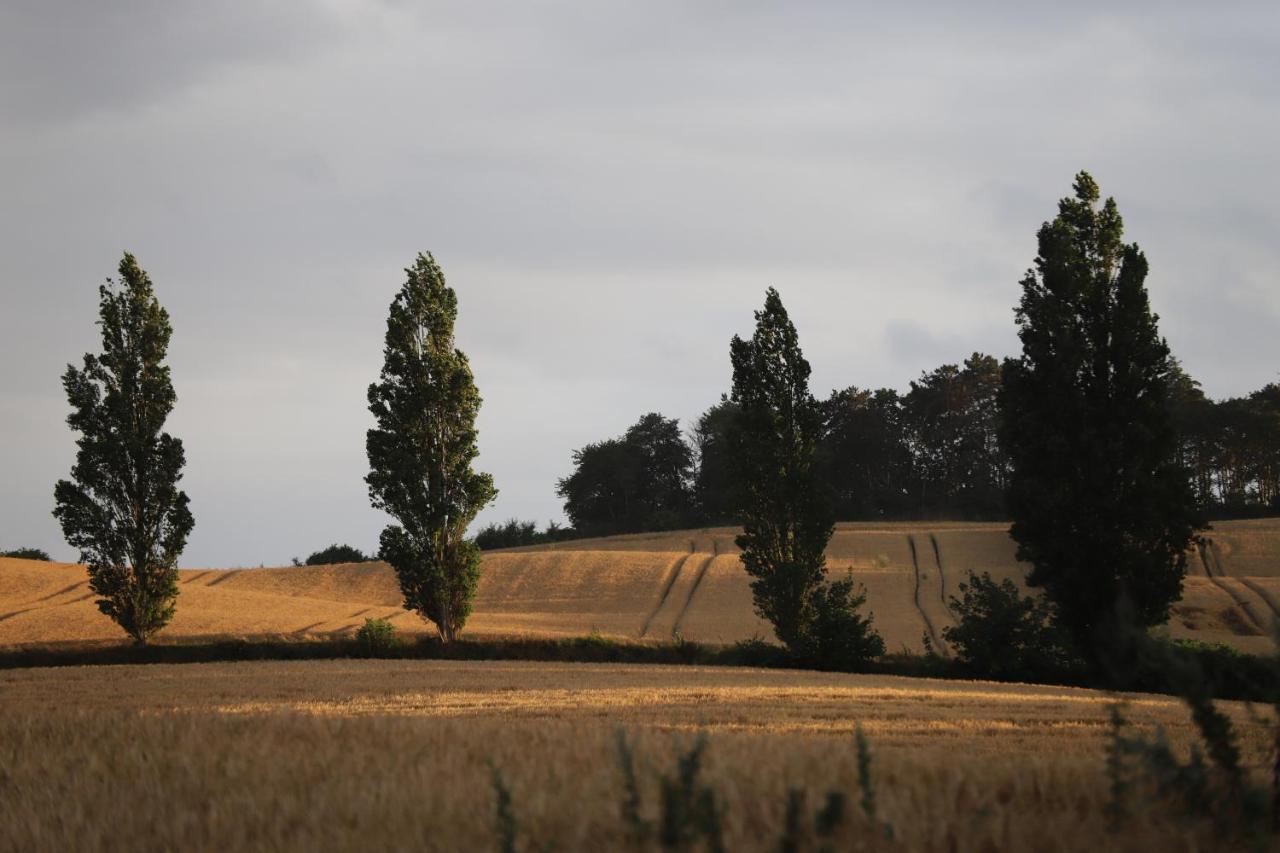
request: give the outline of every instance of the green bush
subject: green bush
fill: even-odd
[[[383,657],[395,650],[400,644],[395,627],[390,621],[380,618],[370,618],[356,631],[356,639],[362,650],[368,657]]]
[[[39,561],[51,562],[53,560],[48,553],[41,549],[29,547],[21,547],[16,549],[5,551],[0,551],[0,557],[34,560]]]
[[[1022,596],[1014,583],[1006,579],[997,584],[986,571],[980,576],[971,571],[966,582],[960,583],[961,599],[951,598],[951,606],[957,617],[957,626],[943,628],[943,637],[953,647],[960,662],[971,674],[995,679],[1034,678],[1070,668],[1073,660],[1065,635],[1054,626],[1054,610],[1048,600]]]
[[[884,654],[885,646],[882,637],[873,629],[871,617],[862,615],[859,611],[866,601],[865,589],[856,590],[851,576],[818,587],[811,596],[811,616],[800,643],[800,655],[807,663],[818,668],[843,671],[855,671],[865,668],[868,662]]]
[[[308,566],[367,562],[376,560],[376,556],[368,556],[355,547],[344,544],[333,544],[308,556],[304,563]]]

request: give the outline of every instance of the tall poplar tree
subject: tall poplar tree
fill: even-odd
[[[1176,463],[1177,437],[1169,406],[1172,362],[1166,341],[1160,337],[1145,285],[1149,262],[1136,244],[1122,243],[1122,221],[1113,198],[1099,205],[1099,186],[1083,171],[1075,179],[1074,196],[1061,200],[1057,217],[1038,232],[1039,255],[1022,281],[1022,298],[1016,313],[1023,354],[1004,363],[1000,396],[1002,444],[1012,463],[1008,503],[1018,558],[1033,565],[1027,582],[1044,589],[1082,652],[1101,663],[1128,630],[1162,624],[1181,593],[1187,551],[1201,525],[1186,472]]]
[[[371,470],[366,479],[373,507],[386,511],[399,523],[387,526],[380,536],[380,556],[395,569],[407,607],[435,624],[442,641],[453,642],[469,616],[479,576],[480,550],[463,536],[475,515],[497,495],[491,475],[474,472],[471,464],[478,454],[475,422],[481,402],[466,356],[453,345],[458,300],[431,254],[419,254],[413,267],[406,269],[407,279],[389,308],[381,379],[368,388],[368,403],[378,425],[367,433],[366,449]]]
[[[71,480],[61,480],[55,486],[55,511],[68,543],[80,550],[99,609],[123,628],[137,643],[143,644],[173,618],[178,592],[176,562],[194,525],[187,495],[177,487],[185,461],[182,442],[162,430],[176,400],[168,366],[163,363],[172,332],[168,314],[156,299],[150,279],[131,254],[125,253],[118,267],[119,282],[108,281],[99,288],[102,354],[85,354],[81,369],[69,365],[62,379],[72,410],[66,423],[80,434]]]
[[[825,549],[834,529],[834,519],[816,463],[816,446],[822,431],[821,412],[808,387],[810,368],[799,347],[797,334],[775,289],[768,288],[763,310],[755,312],[756,328],[750,341],[734,336],[731,343],[733,378],[731,401],[740,409],[733,437],[733,458],[741,491],[744,532],[737,540],[745,569],[751,577],[756,612],[773,624],[777,637],[793,650],[803,645],[813,614],[814,595],[826,579]]]

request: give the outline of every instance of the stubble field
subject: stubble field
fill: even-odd
[[[657,776],[674,771],[676,756],[701,733],[709,737],[703,778],[717,792],[728,850],[777,850],[789,790],[803,788],[810,813],[831,788],[848,793],[852,814],[837,838],[836,849],[975,850],[1229,850],[1208,828],[1185,825],[1163,809],[1139,802],[1136,815],[1118,835],[1106,831],[1104,753],[1111,696],[1081,689],[748,669],[530,663],[363,660],[43,669],[0,672],[0,847],[7,850],[355,850],[494,850],[492,767],[510,789],[521,849],[620,849],[625,841],[615,734],[624,729],[636,745],[645,819],[657,818]],[[1146,730],[1160,724],[1183,750],[1193,734],[1183,707],[1168,697],[1124,696],[1128,717]],[[1270,757],[1269,716],[1231,703],[1248,765],[1261,775]],[[860,811],[854,728],[860,724],[872,743],[877,826]]]
[[[669,642],[675,635],[710,644],[771,637],[769,626],[752,613],[750,588],[733,543],[735,529],[717,528],[577,541],[486,553],[475,610],[465,632],[472,637],[568,637],[596,633],[620,640]],[[190,569],[182,571],[177,616],[158,641],[275,636],[298,638],[349,634],[368,617],[388,618],[403,634],[428,633],[431,627],[404,609],[394,574],[382,563],[269,569]],[[828,549],[828,566],[835,575],[850,570],[867,591],[869,610],[890,651],[921,651],[927,635],[935,649],[947,652],[941,631],[955,621],[948,602],[971,569],[1022,583],[1026,569],[1016,561],[1006,525],[938,522],[888,524],[840,523]],[[1218,522],[1207,547],[1191,553],[1183,600],[1175,608],[1167,629],[1172,636],[1229,644],[1247,652],[1269,654],[1280,604],[1280,519]],[[120,641],[120,631],[96,609],[83,566],[0,559],[0,646]]]

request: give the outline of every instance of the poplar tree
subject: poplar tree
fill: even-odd
[[[734,335],[731,344],[733,379],[731,401],[740,409],[733,437],[733,459],[741,492],[744,532],[736,539],[744,566],[750,577],[755,607],[760,616],[771,622],[779,639],[793,650],[803,645],[813,614],[814,596],[825,580],[825,548],[835,526],[815,462],[822,426],[821,413],[809,390],[810,367],[799,348],[798,335],[775,289],[768,288],[764,310],[755,312],[756,328],[749,341]]]
[[[1004,363],[1000,396],[1002,444],[1012,463],[1008,502],[1018,559],[1032,564],[1027,583],[1044,589],[1082,653],[1103,662],[1128,632],[1165,623],[1171,604],[1180,598],[1188,549],[1202,525],[1187,474],[1176,462],[1177,436],[1170,409],[1170,380],[1175,364],[1149,304],[1145,282],[1149,263],[1137,245],[1122,242],[1123,223],[1113,198],[1099,205],[1099,188],[1087,172],[1077,174],[1073,196],[1060,201],[1058,217],[1040,227],[1035,265],[1022,280],[1022,297],[1016,312],[1022,355]]]
[[[178,593],[176,562],[194,525],[187,495],[177,487],[185,461],[182,442],[162,430],[176,400],[168,366],[163,364],[172,332],[169,316],[156,299],[150,279],[131,254],[125,253],[118,267],[119,280],[99,287],[102,354],[85,354],[81,369],[69,365],[62,380],[72,411],[66,423],[80,435],[71,478],[55,484],[55,513],[69,544],[79,549],[99,608],[140,645],[172,619]]]
[[[458,300],[431,254],[419,254],[413,267],[406,268],[407,280],[390,306],[380,380],[368,388],[368,404],[378,426],[367,433],[366,448],[371,471],[366,478],[372,505],[392,516],[398,523],[386,526],[380,537],[380,556],[395,569],[407,607],[434,623],[443,642],[453,642],[469,616],[480,572],[480,550],[464,534],[477,513],[497,496],[491,475],[474,472],[471,464],[478,454],[475,422],[481,402],[466,356],[453,345]]]

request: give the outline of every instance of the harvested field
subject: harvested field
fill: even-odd
[[[770,638],[770,627],[752,613],[749,585],[733,547],[734,528],[718,528],[584,540],[486,553],[476,607],[466,631],[473,636],[567,637],[593,633],[620,639],[668,641],[675,635],[707,643],[730,643],[754,637]],[[941,630],[954,621],[947,602],[971,569],[1022,583],[1026,569],[1016,562],[1005,525],[937,522],[838,525],[828,552],[832,572],[850,571],[867,589],[869,607],[890,651],[920,651],[926,633],[942,651]],[[400,607],[400,593],[392,572],[381,563],[297,568],[183,571],[177,617],[161,636],[166,639],[347,634],[369,617],[391,618],[403,633],[427,633],[431,627]],[[1249,652],[1268,653],[1280,603],[1280,519],[1217,523],[1206,548],[1192,552],[1183,602],[1175,606],[1169,629],[1171,636],[1226,643]],[[0,559],[0,645],[120,640],[121,633],[97,611],[81,566]]]
[[[623,844],[615,731],[625,728],[638,746],[647,817],[656,817],[656,774],[672,770],[676,753],[702,731],[710,736],[705,775],[722,802],[728,850],[776,850],[788,789],[803,787],[814,809],[830,787],[858,796],[853,728],[860,723],[873,744],[878,817],[894,826],[894,844],[857,814],[836,849],[975,850],[1215,850],[1213,834],[1170,819],[1169,813],[1143,809],[1119,836],[1105,832],[1104,748],[1111,698],[1094,690],[745,669],[518,663],[328,661],[26,670],[0,673],[0,720],[5,796],[0,799],[0,848],[13,850],[316,849],[494,850],[490,760],[510,787],[522,841],[552,842],[559,849],[614,849]],[[1128,718],[1145,729],[1161,724],[1181,750],[1192,736],[1185,710],[1168,697],[1126,696]],[[1270,755],[1269,729],[1240,705],[1229,705],[1250,767],[1260,774]]]

